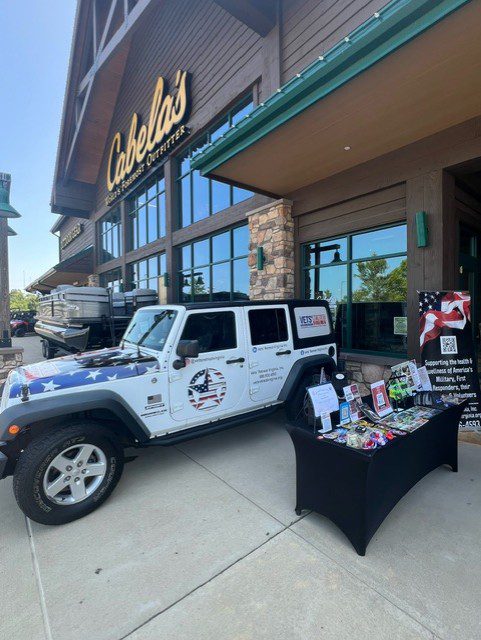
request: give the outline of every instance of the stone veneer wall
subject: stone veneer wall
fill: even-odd
[[[278,200],[248,213],[250,240],[248,263],[250,270],[250,298],[255,300],[294,298],[295,275],[294,254],[294,224],[291,213],[292,209],[292,202],[287,200]],[[257,247],[262,247],[264,254],[264,267],[261,271],[257,269]]]
[[[11,370],[22,364],[23,358],[23,348],[7,347],[3,348],[0,348],[0,385],[5,380]]]
[[[350,360],[346,360],[345,363],[346,370],[349,380],[358,384],[361,395],[368,395],[371,393],[370,384],[383,379],[386,383],[391,373],[390,366],[366,363]]]

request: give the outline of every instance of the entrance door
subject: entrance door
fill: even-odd
[[[480,237],[476,232],[468,227],[461,225],[460,230],[459,261],[459,276],[458,285],[460,289],[470,292],[471,298],[471,315],[473,337],[478,361],[481,355],[480,344],[481,300],[481,290],[480,292],[481,280],[480,274],[481,266],[481,259],[480,252],[481,250]]]
[[[235,309],[190,311],[187,316],[181,334],[181,340],[198,340],[200,349],[199,358],[187,359],[185,367],[176,371],[171,364],[178,357],[172,353],[169,371],[170,393],[170,410],[172,419],[190,426],[225,417],[249,408],[250,402],[247,390],[245,334],[241,307]]]

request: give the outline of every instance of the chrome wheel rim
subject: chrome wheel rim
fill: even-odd
[[[103,451],[97,446],[85,443],[67,448],[55,457],[47,468],[43,481],[43,487],[46,497],[56,504],[65,506],[76,504],[88,498],[99,488],[107,472],[107,460]]]

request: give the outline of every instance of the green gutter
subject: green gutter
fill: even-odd
[[[393,0],[344,39],[330,49],[299,74],[282,87],[264,103],[260,104],[255,110],[194,158],[191,163],[194,169],[199,169],[203,175],[210,174],[226,162],[343,85],[471,0]]]

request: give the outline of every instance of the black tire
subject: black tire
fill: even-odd
[[[26,331],[24,327],[19,327],[15,332],[15,337],[24,337],[26,333]]]
[[[122,474],[124,462],[123,450],[115,435],[100,424],[86,420],[57,426],[51,431],[45,433],[32,440],[21,454],[16,466],[13,479],[14,494],[19,506],[26,516],[39,523],[49,525],[65,524],[85,516],[99,507],[112,493]],[[76,504],[58,504],[46,495],[44,488],[44,477],[53,459],[71,446],[90,444],[98,448],[104,453],[106,460],[106,471],[101,483],[92,494]]]
[[[312,378],[312,374],[303,376],[299,382],[291,398],[287,401],[285,406],[287,419],[291,422],[293,422],[301,418],[306,395],[306,387],[311,384]]]

